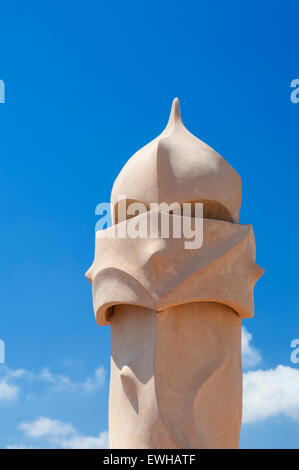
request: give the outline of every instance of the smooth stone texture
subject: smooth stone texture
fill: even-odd
[[[240,210],[242,191],[242,186],[240,176],[218,153],[187,130],[182,122],[180,110],[179,99],[174,99],[168,125],[158,137],[134,154],[124,166],[114,183],[111,196],[111,204],[116,205],[120,196],[125,195],[127,200],[143,202],[148,205],[152,202],[181,202],[202,201],[216,216],[222,220],[238,222]]]
[[[153,310],[125,305],[115,307],[111,325],[111,374],[109,412],[110,448],[198,448],[205,449],[238,447],[242,411],[241,322],[238,315],[230,308],[220,304],[199,302],[170,308],[158,314]]]
[[[113,305],[124,304],[138,305],[159,311],[171,306],[198,301],[211,301],[223,303],[231,307],[243,318],[253,317],[254,312],[253,291],[255,283],[264,271],[255,262],[255,244],[253,231],[251,225],[242,225],[216,220],[203,219],[203,245],[198,249],[185,249],[183,238],[153,239],[107,238],[113,227],[96,233],[96,242],[95,259],[87,274],[88,279],[92,282],[94,309],[98,325],[110,324],[109,310]],[[152,213],[148,212],[134,218],[140,220],[149,218]],[[120,225],[126,225],[131,221],[124,221]],[[102,238],[104,232],[108,232],[106,238]]]
[[[113,204],[114,226],[97,233],[94,262],[85,275],[92,284],[94,310],[98,325],[111,325],[111,370],[109,412],[109,437],[111,448],[184,448],[189,449],[238,448],[242,409],[241,319],[254,316],[253,288],[263,271],[255,262],[255,241],[251,225],[238,225],[242,191],[240,176],[220,155],[189,132],[184,126],[180,115],[179,102],[174,99],[168,125],[161,135],[144,147],[131,158],[119,174],[113,187],[111,198]],[[186,249],[183,238],[162,238],[158,223],[148,238],[111,238],[114,229],[127,229],[131,224],[144,225],[157,211],[161,220],[165,217],[161,208],[155,209],[149,206],[152,202],[203,203],[203,232],[197,224],[199,218],[196,212],[187,219],[197,228],[196,235],[203,235],[203,243],[195,249]],[[120,197],[124,198],[125,206],[132,202],[143,202],[145,212],[139,215],[125,214],[119,220],[117,209]],[[184,217],[172,215],[170,220],[184,222]]]

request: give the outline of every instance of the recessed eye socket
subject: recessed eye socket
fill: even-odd
[[[110,306],[112,307],[108,307],[105,313],[105,320],[106,322],[110,322],[112,318],[114,315],[115,306]]]
[[[196,217],[196,203],[203,203],[203,218],[208,219],[227,221],[233,223],[234,221],[230,213],[226,207],[220,203],[214,200],[200,199],[199,200],[176,203],[178,207],[173,209],[170,204],[169,214],[183,215],[186,216],[183,212],[183,204],[189,203],[191,206],[190,215],[192,218]],[[114,225],[122,222],[142,213],[150,210],[150,205],[131,199],[123,199],[114,205],[113,213]],[[166,210],[161,207],[162,212]]]
[[[220,203],[214,200],[208,200],[203,199],[190,203],[192,204],[191,209],[191,216],[195,218],[195,202],[199,203],[203,203],[203,218],[207,219],[220,220],[230,222],[234,222],[234,221],[230,213],[226,207]]]
[[[180,203],[181,211],[182,215],[186,216],[186,213],[183,214],[183,204],[187,203],[191,205],[190,212],[189,212],[191,217],[194,218],[196,217],[196,203],[203,203],[203,218],[208,219],[219,220],[231,222],[234,222],[232,217],[230,213],[225,206],[218,202],[213,200],[200,199],[196,201],[189,201],[185,203]],[[174,210],[170,210],[169,213],[174,214],[177,212]]]

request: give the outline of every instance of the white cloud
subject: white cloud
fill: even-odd
[[[19,428],[20,430],[24,431],[27,436],[36,438],[43,437],[55,438],[77,433],[73,427],[72,424],[63,422],[58,420],[52,419],[45,417],[41,417],[32,422],[24,422],[20,423]]]
[[[63,374],[55,374],[51,372],[50,368],[43,368],[37,376],[36,379],[46,383],[50,384],[50,390],[55,391],[69,391],[71,392],[78,388],[78,384],[74,382],[67,376]]]
[[[66,449],[105,449],[109,448],[108,436],[108,432],[105,431],[100,433],[97,437],[89,436],[77,435],[68,439],[61,441],[61,448]]]
[[[261,360],[261,355],[259,351],[251,344],[252,338],[252,336],[243,325],[242,330],[242,357],[243,367],[248,368],[250,368],[256,366]]]
[[[14,400],[17,398],[20,391],[20,384],[21,380],[23,385],[27,382],[47,384],[47,392],[58,392],[62,391],[69,392],[74,392],[91,393],[103,387],[105,383],[106,375],[106,370],[102,367],[97,368],[92,376],[86,378],[81,381],[74,381],[66,375],[62,374],[56,374],[51,372],[50,368],[44,368],[39,372],[35,373],[22,369],[8,369],[6,366],[0,369],[0,400]]]
[[[20,423],[19,428],[24,433],[27,438],[33,438],[37,439],[44,438],[47,442],[47,447],[53,448],[72,449],[93,449],[108,448],[108,434],[106,431],[102,432],[97,436],[84,436],[77,431],[71,423],[67,423],[62,421],[45,417],[40,417],[35,420],[30,422],[24,422]],[[31,448],[33,447],[26,444],[14,444],[6,448]]]
[[[85,380],[83,384],[83,388],[86,393],[90,393],[100,388],[105,384],[106,372],[104,368],[103,367],[99,367],[99,368],[95,370],[94,375],[93,377],[89,377]]]
[[[246,423],[258,421],[271,417],[282,415],[299,420],[299,370],[288,366],[279,365],[274,369],[250,371],[244,374],[243,379],[243,387],[244,391],[243,402],[243,422]]]
[[[13,384],[9,383],[6,377],[0,380],[0,400],[7,400],[11,401],[16,399],[18,395],[19,392],[19,388]]]
[[[103,387],[105,383],[106,373],[105,369],[102,367],[97,368],[92,376],[87,378],[81,382],[75,382],[71,380],[68,376],[61,374],[54,374],[47,368],[43,369],[39,375],[40,379],[51,384],[51,390],[56,391],[82,391],[86,393],[90,393],[94,391]]]
[[[0,368],[0,401],[13,401],[18,397],[20,390],[19,386],[17,386],[15,382],[22,377],[26,373],[24,369],[20,369],[12,370],[8,368],[5,365]]]
[[[16,379],[18,379],[22,377],[28,376],[29,373],[24,369],[17,369],[15,370],[6,368],[4,372],[5,372],[6,377]]]

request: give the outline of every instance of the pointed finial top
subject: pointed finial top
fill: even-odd
[[[168,123],[166,129],[169,130],[169,129],[174,127],[178,124],[183,124],[181,116],[179,99],[176,97],[173,101],[170,115]]]
[[[236,171],[214,150],[191,133],[184,125],[181,118],[179,99],[175,98],[172,104],[169,120],[165,129],[153,140],[135,153],[124,167],[115,181],[111,196],[111,203],[114,207],[125,194],[126,201],[140,201],[150,206],[151,202],[169,202],[178,201],[183,202],[204,200],[217,201],[209,206],[215,208],[216,216],[227,217],[228,220],[238,221],[241,201],[242,187],[240,178]]]

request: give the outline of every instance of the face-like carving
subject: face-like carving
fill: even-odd
[[[241,183],[239,175],[221,156],[190,133],[182,124],[178,100],[174,100],[169,122],[163,133],[131,158],[116,179],[111,196],[112,205],[116,208],[120,197],[127,206],[129,202],[143,203],[147,211],[133,217],[115,218],[115,225],[96,233],[95,259],[87,274],[92,286],[95,315],[99,325],[111,325],[111,341],[112,345],[109,426],[110,444],[112,448],[232,448],[238,447],[242,405],[241,336],[241,318],[250,318],[254,314],[253,291],[255,283],[263,271],[255,262],[255,242],[251,225],[238,225],[241,197]],[[186,249],[184,237],[162,237],[158,222],[151,237],[124,236],[115,237],[115,228],[126,234],[131,223],[147,227],[157,212],[164,221],[163,211],[151,208],[152,202],[181,204],[185,202],[203,202],[203,227],[193,232],[200,236],[202,243]],[[189,213],[188,220],[197,226],[198,218]],[[179,218],[172,214],[173,221]]]
[[[114,308],[113,316],[111,320],[111,371],[109,409],[109,436],[111,448],[176,448],[176,444],[171,438],[161,418],[156,399],[155,384],[155,358],[156,324],[157,315],[155,311],[146,308],[129,305],[122,305]]]
[[[162,418],[173,438],[180,448],[233,448],[238,446],[242,408],[242,380],[240,332],[241,320],[231,308],[217,303],[190,303],[168,309],[157,317],[155,380],[158,405]]]
[[[241,347],[241,318],[253,316],[253,287],[262,271],[255,263],[255,246],[252,228],[217,220],[203,219],[203,246],[196,250],[185,250],[182,239],[129,239],[97,238],[95,260],[88,274],[93,286],[94,309],[99,324],[111,324],[112,345],[110,400],[110,442],[112,448],[236,448],[238,444],[241,420],[242,396]],[[135,218],[147,218],[152,213],[145,213]]]
[[[112,227],[97,233],[95,259],[87,274],[88,279],[92,282],[94,307],[98,324],[102,325],[109,324],[107,309],[114,305],[125,304],[143,306],[160,312],[172,306],[188,302],[205,301],[222,303],[228,305],[242,317],[251,317],[253,313],[253,287],[263,271],[255,262],[255,242],[251,225],[240,225],[217,220],[203,219],[203,245],[198,249],[184,249],[184,238],[109,238]],[[154,210],[136,217],[140,223],[144,219],[148,220],[148,227],[151,216]],[[121,223],[126,225],[128,221]]]
[[[167,309],[159,314],[152,310],[126,305],[115,308],[111,324],[112,356],[111,365],[110,416],[110,447],[165,448],[234,448],[238,446],[241,421],[242,403],[242,382],[240,332],[241,320],[233,310],[226,306],[214,303],[191,303]]]

